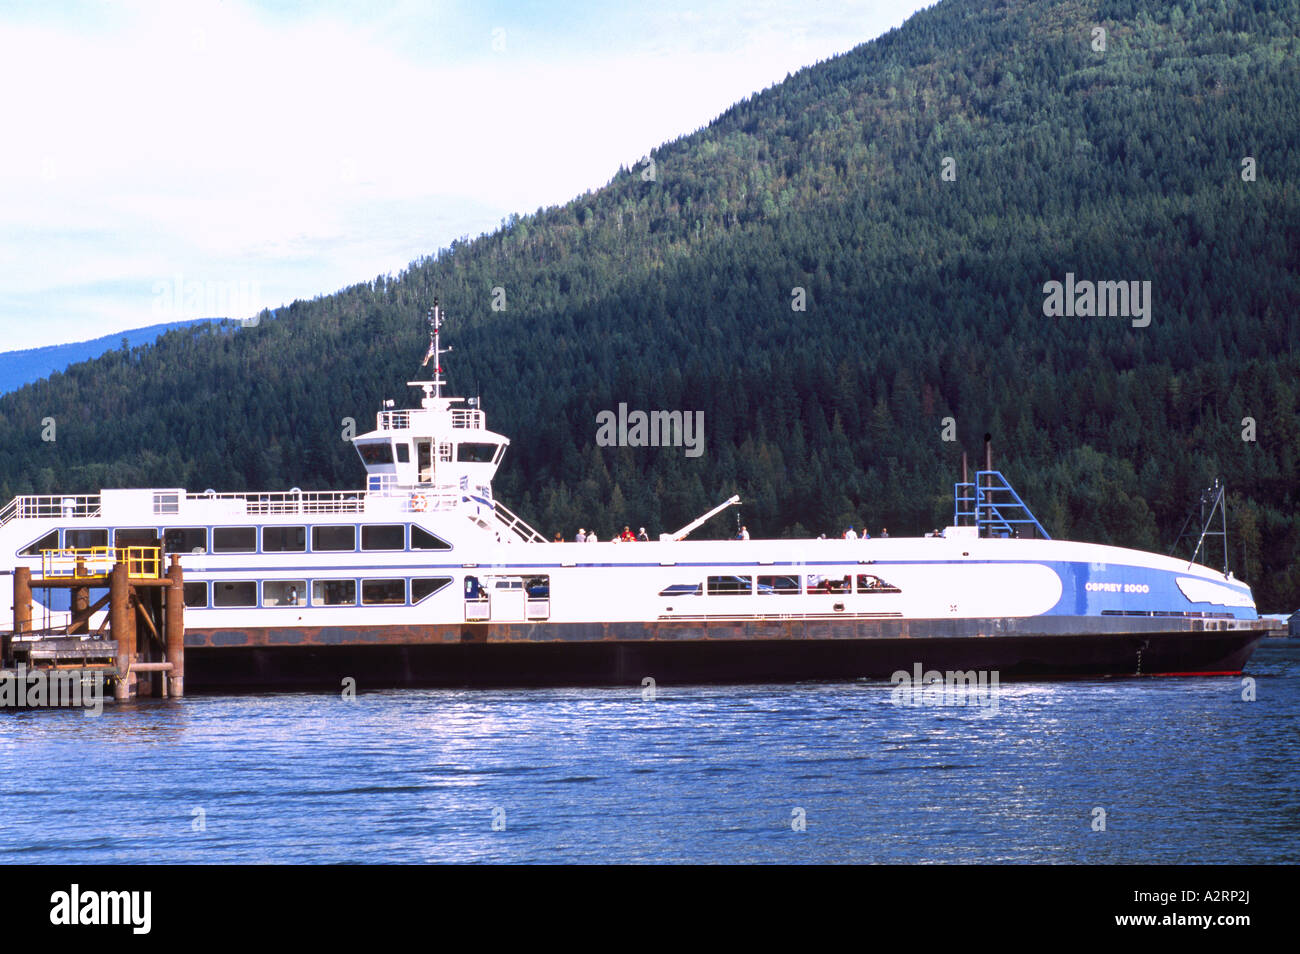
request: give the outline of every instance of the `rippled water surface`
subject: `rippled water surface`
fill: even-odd
[[[641,689],[379,692],[347,702],[333,695],[201,696],[120,706],[92,719],[76,711],[0,712],[0,861],[44,862],[886,862],[1295,863],[1300,861],[1300,643],[1272,640],[1262,646],[1250,664],[1257,700],[1243,702],[1240,678],[1004,684],[993,706],[895,706],[888,683],[727,687],[659,687],[654,701],[643,700]],[[1106,810],[1106,831],[1091,830],[1097,807]]]

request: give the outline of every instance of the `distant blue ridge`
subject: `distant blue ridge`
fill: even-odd
[[[24,350],[0,352],[0,394],[5,394],[56,372],[62,372],[72,364],[92,359],[120,347],[124,337],[130,347],[151,343],[169,330],[216,321],[221,319],[192,319],[154,325],[123,331],[86,341],[47,346]]]

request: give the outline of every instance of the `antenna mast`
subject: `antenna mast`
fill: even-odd
[[[441,389],[445,382],[442,378],[441,354],[452,352],[452,347],[442,350],[440,346],[440,330],[443,318],[438,299],[436,297],[428,313],[428,318],[430,329],[430,346],[421,366],[426,366],[432,358],[435,364],[435,375],[431,383],[434,392],[433,397],[441,398]]]

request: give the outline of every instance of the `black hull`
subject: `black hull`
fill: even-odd
[[[890,678],[897,670],[911,673],[918,663],[926,670],[996,671],[1000,680],[1092,678],[1105,676],[1222,675],[1240,673],[1264,634],[1260,629],[1200,631],[959,637],[780,639],[471,642],[361,645],[257,645],[237,647],[186,646],[186,692],[269,689],[276,690],[340,689],[346,677],[354,679],[358,690],[404,687],[640,686],[647,676],[659,684],[746,683]]]

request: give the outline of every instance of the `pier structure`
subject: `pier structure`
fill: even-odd
[[[164,569],[161,548],[144,546],[43,550],[38,575],[28,565],[14,568],[14,630],[0,636],[0,671],[23,665],[28,673],[39,670],[103,671],[117,701],[149,696],[180,697],[184,695],[184,579],[178,555],[172,554],[170,565]],[[33,591],[69,590],[69,621],[62,626],[38,625],[33,616]],[[92,618],[106,609],[101,622],[91,631]],[[92,603],[93,591],[101,591]]]

